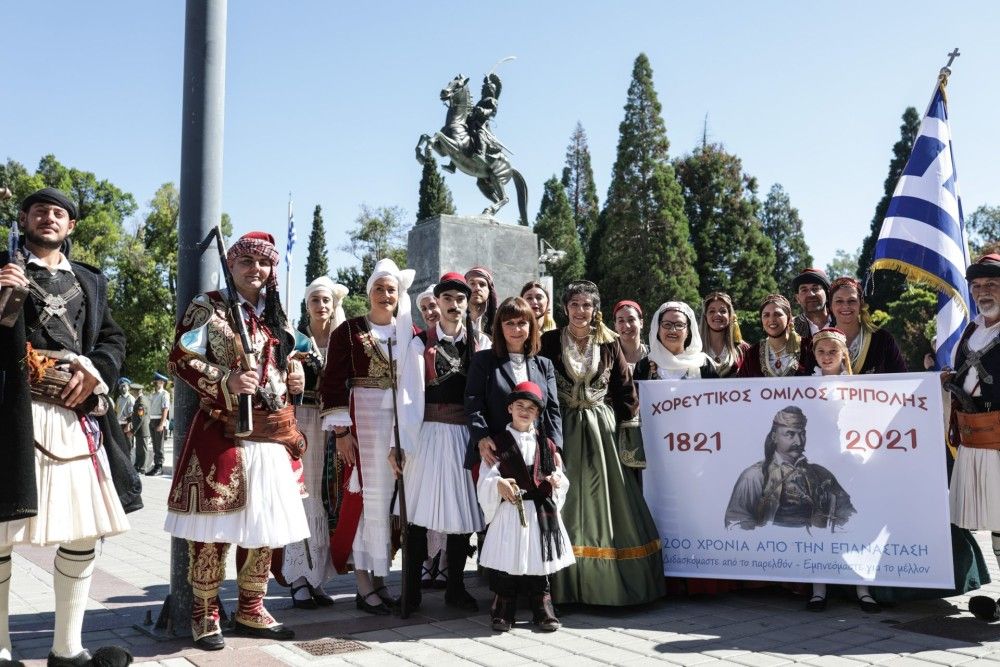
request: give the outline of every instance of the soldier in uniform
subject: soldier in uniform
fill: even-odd
[[[137,472],[144,473],[147,454],[150,449],[150,429],[148,407],[147,401],[142,392],[143,386],[137,383],[131,383],[129,389],[132,394],[133,404],[130,424],[134,447],[134,465]]]
[[[165,529],[174,536],[188,541],[193,598],[191,624],[195,645],[207,651],[225,648],[219,621],[219,590],[225,575],[226,556],[230,545],[235,544],[239,601],[233,624],[234,634],[274,640],[292,639],[295,633],[277,622],[263,606],[273,549],[309,538],[309,528],[303,507],[300,458],[307,444],[296,423],[289,395],[304,392],[304,376],[300,363],[290,361],[295,339],[280,303],[276,271],[279,256],[271,234],[251,231],[231,246],[226,257],[238,294],[215,290],[196,296],[178,324],[168,370],[191,386],[200,397],[200,408],[194,416],[171,485]],[[237,299],[249,336],[255,369],[242,368],[237,331],[228,309],[232,299]],[[239,399],[242,393],[252,396],[252,433],[236,437]]]
[[[13,544],[56,545],[52,579],[56,600],[53,638],[48,665],[90,665],[91,655],[82,645],[81,630],[94,568],[96,540],[128,531],[126,512],[141,508],[139,481],[129,462],[128,449],[108,393],[116,382],[125,354],[125,335],[111,317],[107,297],[107,278],[95,267],[69,260],[67,237],[76,226],[77,207],[63,192],[48,187],[30,194],[22,203],[18,224],[24,232],[24,244],[18,250],[25,263],[0,252],[0,287],[25,287],[30,292],[13,327],[0,327],[0,424],[4,429],[4,465],[0,467],[0,662],[12,659],[7,615]],[[101,660],[131,660],[123,649],[100,649]]]
[[[153,381],[154,389],[149,398],[149,427],[152,443],[154,461],[153,466],[145,475],[150,476],[159,476],[162,472],[162,468],[164,460],[163,441],[167,433],[171,408],[170,394],[165,388],[168,377],[158,372],[154,372]]]
[[[811,527],[822,528],[843,526],[856,511],[847,493],[828,469],[805,460],[804,451],[806,440],[806,417],[798,406],[789,406],[776,413],[772,426],[765,439],[765,457],[742,472],[735,485],[725,515],[725,525],[730,528],[738,527],[749,530],[771,523],[786,527]]]

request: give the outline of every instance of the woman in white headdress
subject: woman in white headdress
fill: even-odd
[[[290,585],[293,607],[311,609],[333,605],[333,599],[323,590],[323,584],[337,574],[330,556],[329,535],[332,528],[329,511],[329,495],[324,488],[324,471],[330,454],[320,415],[319,381],[325,364],[331,334],[346,319],[342,304],[349,291],[346,287],[323,275],[306,288],[305,297],[308,319],[296,334],[295,358],[302,362],[306,378],[306,387],[301,404],[296,406],[295,414],[299,429],[307,437],[308,447],[302,461],[304,483],[308,494],[303,501],[311,535],[308,540],[287,545],[284,549],[274,551],[272,569],[278,581]]]
[[[687,304],[677,301],[668,301],[658,308],[651,320],[649,336],[649,352],[646,358],[640,360],[635,366],[634,380],[706,378],[714,378],[718,377],[714,364],[708,356],[702,352],[702,341],[694,312]]]
[[[394,480],[386,455],[393,442],[394,413],[392,384],[401,374],[401,361],[414,333],[408,292],[414,277],[414,270],[400,270],[390,258],[377,261],[366,287],[370,307],[366,315],[346,320],[331,335],[327,361],[320,384],[324,429],[333,431],[337,454],[332,518],[336,523],[331,538],[331,556],[338,572],[355,571],[358,590],[356,605],[359,610],[378,615],[388,615],[396,601],[382,583],[391,566],[390,543],[390,519]],[[394,364],[390,366],[390,340]]]

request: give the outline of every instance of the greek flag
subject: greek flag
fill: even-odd
[[[903,173],[895,189],[875,249],[872,269],[888,269],[902,272],[909,279],[925,283],[938,291],[936,326],[936,356],[939,368],[950,365],[954,348],[974,311],[964,273],[969,264],[968,245],[952,147],[945,90],[948,70],[943,70]]]
[[[292,200],[290,195],[288,207],[288,218],[287,241],[285,257],[286,267],[286,273],[290,272],[290,266],[292,259],[292,252],[296,239],[294,223],[294,217],[292,207]]]

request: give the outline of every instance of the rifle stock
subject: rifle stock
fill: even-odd
[[[401,472],[396,479],[396,491],[399,503],[400,531],[400,547],[402,554],[402,578],[403,584],[400,597],[401,619],[409,617],[408,592],[408,573],[409,567],[408,526],[404,482]],[[389,338],[387,345],[390,373],[393,409],[394,450],[397,466],[402,471],[402,458],[400,440],[397,401],[397,383],[393,350],[393,340]]]

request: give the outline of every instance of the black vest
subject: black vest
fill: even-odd
[[[973,398],[979,408],[988,411],[1000,409],[1000,344],[988,352],[981,360],[982,365],[993,378],[993,383],[983,382],[981,376],[979,386],[982,395]],[[968,355],[968,340],[978,325],[972,322],[963,333],[958,345],[955,361],[955,368],[960,370]],[[957,375],[954,381],[958,386],[962,386],[968,373],[966,370],[961,375]]]
[[[85,298],[79,282],[73,273],[62,271],[51,272],[46,268],[35,265],[28,265],[25,271],[31,282],[29,296],[24,307],[27,340],[35,349],[66,350],[82,355],[82,343],[85,321]],[[45,312],[46,303],[44,299],[45,294],[53,296],[65,297],[64,312],[61,316],[58,311],[50,315]]]

